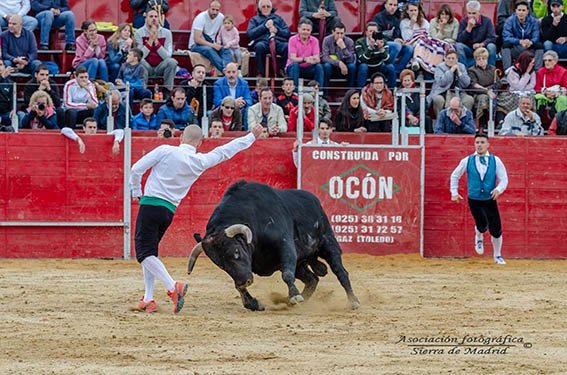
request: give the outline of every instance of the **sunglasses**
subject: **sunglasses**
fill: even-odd
[[[549,59],[543,59],[544,62],[551,62],[555,60]]]
[[[235,108],[236,107],[228,106],[223,106],[223,108],[231,110],[234,110]]]

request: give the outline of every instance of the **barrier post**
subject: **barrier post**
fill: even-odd
[[[207,138],[209,134],[209,123],[207,113],[207,87],[205,83],[203,83],[203,101],[202,105],[203,111],[203,115],[201,119],[201,126],[203,134],[203,137]],[[196,116],[199,114],[195,114]]]
[[[19,119],[17,113],[17,85],[14,81],[13,86],[13,94],[12,92],[13,107],[12,112],[13,110],[13,114],[11,118],[11,125],[14,130],[14,132],[18,132],[19,130]]]
[[[392,145],[395,146],[399,145],[399,119],[397,111],[397,103],[398,89],[394,87],[394,116],[392,120],[392,129],[391,133],[392,139]]]
[[[493,138],[495,130],[495,126],[493,112],[493,108],[494,104],[493,100],[489,95],[489,112],[488,131],[488,136]]]

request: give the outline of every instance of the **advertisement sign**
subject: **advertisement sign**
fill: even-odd
[[[383,146],[339,146],[303,145],[300,150],[299,171],[299,188],[312,192],[319,198],[343,251],[378,255],[421,252],[422,218],[422,148],[415,146],[399,147]]]

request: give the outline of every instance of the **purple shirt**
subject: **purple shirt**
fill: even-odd
[[[298,33],[289,39],[288,46],[288,56],[294,54],[298,57],[320,56],[320,49],[318,39],[312,36],[310,36],[307,42],[303,44]],[[300,65],[301,68],[306,68],[312,65],[303,61]],[[294,62],[288,57],[286,68]]]

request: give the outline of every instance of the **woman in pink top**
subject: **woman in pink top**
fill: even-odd
[[[82,24],[81,28],[83,32],[76,40],[76,54],[72,64],[75,69],[79,66],[83,66],[87,69],[90,79],[94,79],[99,78],[105,81],[108,81],[108,71],[105,59],[107,51],[107,45],[104,36],[97,34],[97,28],[96,23],[92,20],[85,20]]]

